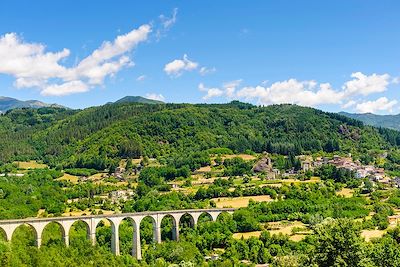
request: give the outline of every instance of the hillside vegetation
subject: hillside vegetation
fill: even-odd
[[[400,132],[366,126],[359,121],[336,114],[323,112],[319,110],[292,105],[276,105],[265,107],[258,107],[238,102],[233,102],[228,104],[210,105],[172,104],[156,104],[152,105],[135,103],[112,104],[75,111],[53,108],[12,110],[0,117],[1,161],[36,159],[42,160],[51,166],[76,167],[92,168],[101,170],[116,165],[120,158],[138,158],[142,156],[157,158],[167,158],[177,154],[197,152],[212,148],[225,147],[237,152],[249,150],[256,152],[266,151],[286,155],[291,153],[296,154],[321,151],[328,152],[352,153],[354,157],[373,151],[387,150],[400,144]]]

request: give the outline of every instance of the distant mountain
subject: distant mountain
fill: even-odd
[[[400,114],[396,115],[378,115],[370,113],[358,114],[349,113],[345,112],[340,112],[339,114],[355,119],[359,120],[363,122],[368,125],[371,125],[377,127],[383,127],[398,130],[400,130]]]
[[[146,98],[139,96],[126,96],[120,99],[113,103],[137,103],[154,104],[163,104],[164,102],[156,100],[154,100]]]
[[[55,107],[66,108],[62,106],[57,104],[49,104],[36,100],[30,100],[24,101],[13,98],[0,96],[0,113],[3,113],[9,110],[19,108],[34,108],[51,107]]]

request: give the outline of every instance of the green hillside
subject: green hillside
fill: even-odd
[[[372,151],[386,150],[400,143],[399,132],[382,129],[379,131],[360,122],[337,114],[323,112],[319,110],[292,105],[276,105],[265,107],[258,107],[238,102],[226,104],[205,105],[179,104],[157,104],[125,103],[94,107],[79,111],[46,108],[37,110],[14,110],[0,117],[0,138],[5,141],[0,144],[2,162],[18,159],[41,159],[53,166],[61,164],[65,167],[83,167],[101,169],[113,164],[120,158],[137,158],[142,156],[167,158],[176,154],[180,155],[217,147],[227,147],[238,153],[248,150],[256,152],[266,151],[280,154],[316,152],[352,153],[354,157]]]
[[[164,103],[164,102],[156,100],[146,98],[139,96],[126,96],[120,99],[113,103],[116,103],[114,104],[127,103],[137,103],[154,104],[160,104]]]
[[[377,127],[383,127],[392,129],[396,130],[400,130],[400,114],[394,115],[378,115],[370,113],[360,114],[355,114],[351,113],[341,112],[340,114],[351,118],[359,120],[364,122],[365,124],[370,125]]]

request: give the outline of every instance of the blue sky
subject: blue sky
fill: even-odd
[[[0,1],[0,95],[25,99],[37,99],[51,103],[58,103],[74,108],[81,108],[113,101],[127,95],[140,95],[163,100],[167,102],[212,103],[228,102],[234,99],[261,105],[281,103],[294,103],[330,111],[371,112],[382,114],[400,113],[400,1],[394,1],[233,1],[87,1],[6,1]]]

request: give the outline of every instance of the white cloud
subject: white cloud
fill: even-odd
[[[251,87],[245,87],[239,90],[236,95],[241,98],[250,100],[252,99],[256,99],[258,103],[264,105],[286,103],[296,104],[306,106],[314,106],[322,104],[339,104],[343,96],[343,94],[332,89],[329,83],[320,83],[318,89],[316,81],[299,81],[295,79],[290,79],[285,81],[273,83],[270,87],[259,86]]]
[[[341,106],[342,108],[347,109],[356,105],[357,103],[357,102],[353,100],[349,100],[348,102]]]
[[[386,74],[379,75],[374,73],[374,74],[368,76],[360,72],[351,73],[351,77],[355,79],[346,82],[342,88],[346,95],[350,96],[355,95],[362,95],[366,96],[373,93],[377,93],[386,91],[387,87],[390,83],[390,75]]]
[[[154,100],[163,101],[165,101],[165,97],[161,94],[152,93],[148,93],[147,95],[146,93],[146,98]]]
[[[208,93],[204,96],[203,97],[204,100],[207,100],[214,97],[222,96],[224,93],[224,91],[218,88],[209,88],[205,87],[203,83],[200,83],[198,87],[200,91],[202,91]]]
[[[143,25],[126,34],[118,36],[111,42],[105,42],[88,56],[72,67],[67,67],[61,64],[61,61],[70,55],[70,51],[66,48],[58,52],[46,52],[46,46],[42,44],[25,42],[15,33],[10,33],[0,36],[0,73],[10,75],[16,78],[14,85],[19,88],[23,88],[38,87],[43,95],[64,95],[83,92],[87,91],[94,86],[103,84],[105,78],[114,75],[124,67],[133,66],[133,62],[128,54],[131,51],[140,43],[147,40],[152,28],[148,25]]]
[[[193,61],[189,60],[187,55],[185,54],[184,53],[183,59],[176,59],[170,62],[165,65],[164,70],[169,76],[176,77],[180,76],[183,72],[184,71],[190,71],[195,69],[198,67],[198,63]]]
[[[390,113],[394,112],[393,111],[394,106],[399,102],[397,100],[393,100],[389,101],[390,100],[385,97],[381,97],[373,101],[368,101],[357,104],[355,108],[357,112],[362,113],[375,113],[381,111],[385,111]]]
[[[210,68],[206,67],[202,66],[204,67],[201,67],[199,71],[200,75],[204,76],[208,74],[214,73],[216,70],[216,68],[214,67]]]
[[[338,105],[345,109],[351,108],[358,111],[391,111],[398,101],[394,100],[390,101],[385,98],[380,98],[375,101],[366,101],[362,103],[357,98],[371,94],[386,91],[388,86],[396,81],[390,79],[390,75],[386,74],[378,75],[379,74],[366,75],[360,72],[356,72],[351,75],[353,79],[344,83],[340,89],[335,89],[328,83],[321,83],[311,80],[300,81],[296,79],[291,79],[275,82],[268,86],[268,82],[263,82],[259,85],[239,87],[242,80],[238,80],[225,83],[219,88],[208,88],[202,84],[199,89],[207,93],[203,98],[206,99],[223,96],[229,99],[243,99],[249,101],[253,101],[259,104],[264,105],[287,103],[295,104],[312,107],[329,104]]]
[[[89,86],[81,81],[77,80],[78,81],[74,81],[66,82],[60,85],[56,84],[50,85],[42,89],[41,94],[45,96],[62,96],[77,93],[81,93],[89,91]]]
[[[143,81],[148,77],[145,75],[141,75],[137,77],[136,80],[137,81]]]
[[[174,8],[170,17],[163,15],[163,14],[159,16],[160,22],[160,28],[159,26],[157,30],[156,28],[156,34],[155,32],[156,40],[158,41],[163,37],[166,35],[166,34],[170,29],[175,24],[177,20],[178,8]]]
[[[234,98],[235,96],[235,92],[237,87],[241,84],[242,80],[243,79],[237,79],[239,80],[235,80],[228,82],[224,83],[223,86],[225,93],[228,98]]]
[[[161,23],[164,29],[168,29],[172,27],[176,22],[177,18],[178,8],[174,8],[171,17],[167,17],[164,15],[160,15],[160,17]]]

